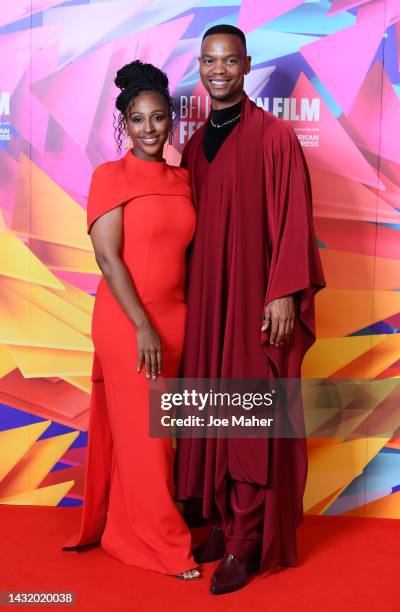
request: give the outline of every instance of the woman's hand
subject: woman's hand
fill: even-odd
[[[136,330],[137,337],[138,351],[137,372],[141,371],[144,363],[145,364],[146,376],[148,378],[156,379],[157,375],[161,373],[162,363],[162,358],[161,343],[158,335],[148,320],[138,326]]]
[[[264,316],[261,330],[264,331],[270,330],[270,344],[277,346],[281,346],[286,338],[292,333],[294,326],[294,307],[293,296],[285,296],[285,297],[274,300],[267,304],[264,310]]]

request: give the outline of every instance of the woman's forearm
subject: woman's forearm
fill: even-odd
[[[148,319],[138,296],[130,275],[123,261],[117,256],[110,258],[98,258],[97,262],[102,272],[104,278],[113,295],[125,312],[136,328],[140,327],[147,323]]]

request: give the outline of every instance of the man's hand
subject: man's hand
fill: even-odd
[[[292,296],[287,296],[272,301],[265,306],[263,322],[261,329],[263,331],[270,330],[270,344],[277,346],[281,346],[285,340],[291,333],[293,331],[294,323],[294,305]]]

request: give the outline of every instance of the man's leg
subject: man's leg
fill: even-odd
[[[231,517],[225,525],[224,536],[226,551],[212,578],[210,590],[213,594],[227,593],[242,588],[246,584],[249,576],[257,571],[260,561],[260,551],[262,536],[265,499],[265,486],[235,480],[231,480],[230,493],[230,513]]]
[[[230,508],[232,517],[226,526],[224,530],[226,549],[228,553],[241,556],[250,556],[257,552],[261,543],[265,500],[265,486],[256,484],[231,480],[230,503]]]

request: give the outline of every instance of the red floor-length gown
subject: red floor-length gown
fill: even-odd
[[[95,350],[92,380],[88,456],[81,532],[64,546],[64,550],[78,550],[80,546],[98,542],[112,556],[128,564],[169,574],[177,574],[195,566],[191,553],[191,536],[173,501],[173,451],[171,439],[149,438],[148,397],[148,383],[144,369],[139,375],[136,371],[137,355],[136,333],[133,325],[102,278],[98,287],[93,316],[92,333]],[[186,311],[185,294],[185,252],[194,232],[196,215],[192,203],[187,171],[164,163],[140,160],[130,150],[122,160],[101,164],[94,174],[88,200],[88,230],[98,217],[115,207],[123,204],[123,246],[121,256],[130,273],[141,301],[161,340],[163,353],[163,377],[177,377],[179,369],[183,344]]]

